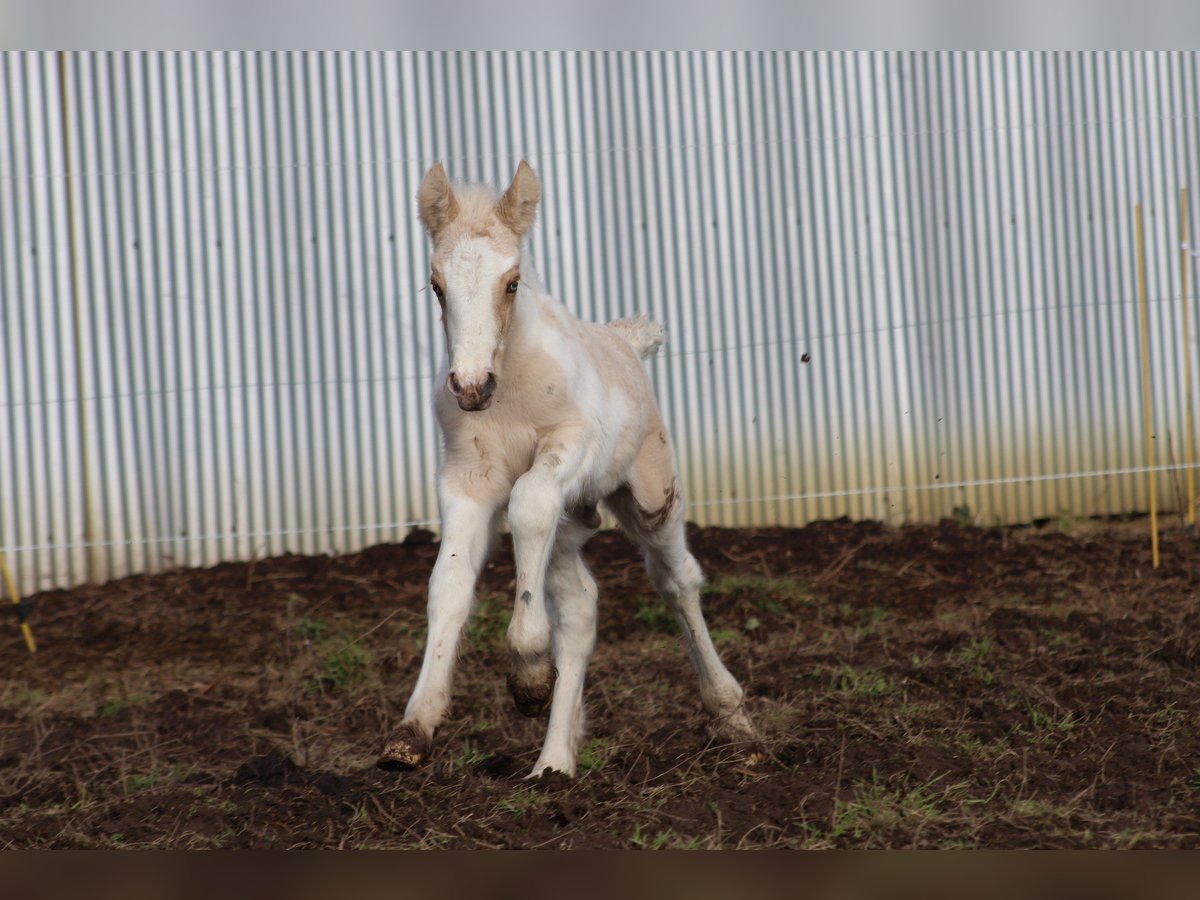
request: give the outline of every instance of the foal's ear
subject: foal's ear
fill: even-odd
[[[519,237],[523,237],[533,225],[540,194],[540,186],[538,178],[526,161],[521,160],[512,183],[497,203],[495,211],[498,219]]]
[[[435,239],[458,215],[459,207],[450,182],[440,161],[428,171],[423,180],[418,193],[418,206],[420,219],[430,236]]]

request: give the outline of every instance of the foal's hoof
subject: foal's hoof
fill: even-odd
[[[386,743],[381,756],[377,761],[378,768],[388,771],[406,771],[417,767],[428,757],[433,740],[425,735],[414,725],[401,725]]]
[[[710,736],[719,743],[719,748],[722,758],[729,762],[733,762],[746,769],[756,768],[766,762],[770,756],[765,746],[756,734],[737,733],[733,734],[715,729],[710,729]]]
[[[530,718],[536,718],[547,714],[550,708],[553,690],[557,677],[557,668],[551,667],[547,680],[541,683],[523,684],[511,673],[507,679],[507,687],[519,712]]]
[[[755,767],[767,760],[768,754],[744,707],[740,705],[732,714],[715,718],[710,725],[710,733],[716,738],[726,742],[735,749],[742,764],[747,767]]]
[[[568,773],[557,768],[547,767],[540,770],[535,769],[525,780],[538,789],[554,791],[571,787],[575,779],[574,773]]]
[[[761,742],[756,740],[747,742],[738,749],[742,765],[748,768],[755,768],[766,762],[768,758],[767,751]]]

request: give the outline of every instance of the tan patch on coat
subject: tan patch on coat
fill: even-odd
[[[512,281],[519,280],[520,273],[518,267],[513,267],[505,273],[493,287],[493,308],[499,327],[499,332],[502,338],[507,335],[511,322],[516,297],[516,293],[508,293],[507,288]]]
[[[671,484],[663,489],[663,496],[661,505],[656,509],[645,508],[639,500],[639,510],[646,528],[652,531],[657,531],[665,525],[679,504],[679,495],[677,482],[673,479]]]
[[[656,531],[663,527],[682,506],[682,499],[679,489],[672,448],[661,420],[656,413],[655,420],[634,461],[628,483],[629,492],[642,528],[651,532]]]

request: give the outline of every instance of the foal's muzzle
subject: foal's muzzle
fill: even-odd
[[[447,388],[455,397],[461,409],[465,411],[481,411],[487,409],[490,405],[497,386],[497,380],[493,372],[489,371],[482,382],[463,383],[455,372],[450,373],[447,383]]]

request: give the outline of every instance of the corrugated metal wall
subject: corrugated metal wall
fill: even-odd
[[[402,537],[413,523],[433,523],[437,437],[427,405],[442,344],[412,199],[424,169],[441,158],[455,177],[505,182],[524,155],[543,177],[545,202],[532,249],[549,288],[582,317],[605,318],[645,311],[669,324],[672,343],[651,365],[697,521],[738,525],[800,522],[832,516],[933,520],[963,506],[983,522],[1144,510],[1142,433],[1133,203],[1145,204],[1158,463],[1182,462],[1183,418],[1178,188],[1200,187],[1197,54],[784,53],[4,54],[0,57],[0,542],[25,591],[137,571],[294,551],[343,551]],[[1164,505],[1177,506],[1176,477],[1160,478]]]

